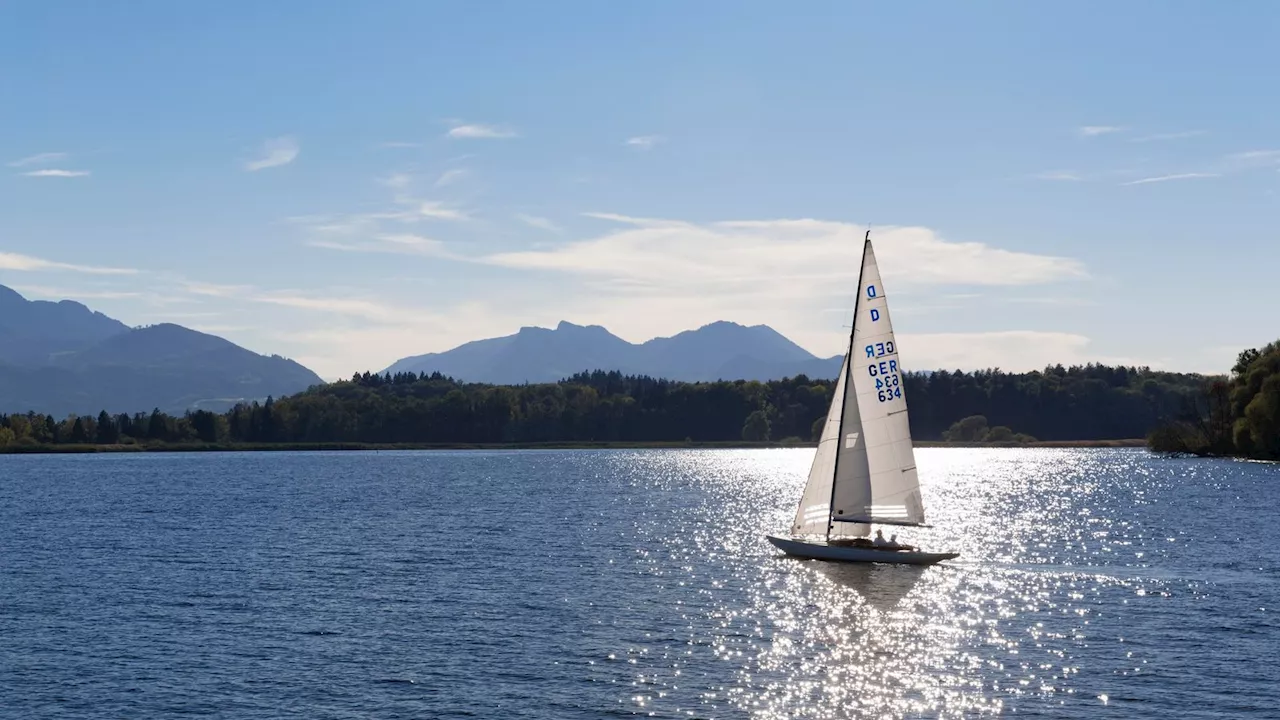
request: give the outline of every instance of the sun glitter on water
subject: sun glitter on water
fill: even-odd
[[[1144,470],[1142,455],[1017,451],[919,450],[922,488],[933,528],[899,533],[914,544],[962,549],[960,559],[928,568],[805,561],[782,556],[763,542],[763,535],[786,527],[811,454],[800,451],[687,452],[646,458],[650,492],[681,494],[696,489],[704,501],[682,505],[678,526],[660,534],[641,522],[636,528],[648,550],[643,564],[677,588],[698,588],[700,578],[730,576],[733,581],[699,589],[697,602],[685,602],[685,643],[714,655],[717,667],[734,669],[700,702],[690,703],[675,686],[645,696],[644,710],[680,709],[695,714],[723,704],[756,718],[953,717],[1002,714],[1028,700],[1066,707],[1101,693],[1082,690],[1082,657],[1092,657],[1092,677],[1141,674],[1148,660],[1096,626],[1115,622],[1105,606],[1146,587],[1164,588],[1171,581],[1149,575],[1152,535],[1123,511],[1145,502],[1159,483]],[[642,674],[651,689],[664,685],[662,672]],[[698,651],[691,651],[681,667],[702,667]]]

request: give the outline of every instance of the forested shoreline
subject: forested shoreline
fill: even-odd
[[[833,382],[800,376],[771,382],[735,381],[684,383],[608,372],[581,373],[557,383],[504,386],[462,383],[440,375],[364,373],[287,397],[240,405],[227,412],[190,411],[178,417],[160,412],[53,417],[32,412],[0,416],[0,450],[18,451],[57,446],[204,446],[210,449],[260,448],[264,446],[355,447],[588,444],[802,444],[813,441],[830,404]],[[1198,375],[1161,372],[1143,368],[1090,365],[1013,374],[999,371],[911,373],[904,376],[904,391],[910,399],[912,433],[916,441],[976,444],[1106,441],[1147,437],[1157,426],[1179,416],[1201,395],[1206,379]]]
[[[1151,450],[1168,454],[1246,458],[1264,460],[1280,460],[1280,340],[1260,348],[1248,349],[1240,353],[1228,376],[1211,380],[1189,399],[1181,414],[1157,427],[1148,438]]]

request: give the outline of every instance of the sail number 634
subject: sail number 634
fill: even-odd
[[[895,374],[876,376],[877,399],[881,402],[888,402],[894,399],[902,397],[901,390],[901,383],[899,375]]]
[[[902,397],[901,383],[896,360],[890,360],[868,365],[869,376],[876,378],[877,397],[880,402],[888,402]]]

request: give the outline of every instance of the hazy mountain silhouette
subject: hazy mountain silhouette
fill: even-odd
[[[50,357],[58,353],[78,350],[115,335],[128,332],[130,327],[74,301],[29,301],[12,289],[0,284],[0,361],[15,365],[38,365],[47,362]]]
[[[51,414],[149,411],[155,407],[177,415],[190,408],[222,410],[239,401],[291,394],[323,382],[319,376],[292,360],[256,354],[221,338],[167,323],[135,329],[74,302],[30,302],[10,289],[0,285],[0,412],[38,411]]]
[[[629,343],[599,326],[581,326],[563,321],[554,329],[527,327],[512,335],[467,343],[449,351],[403,358],[383,372],[439,372],[465,381],[512,384],[556,381],[581,371],[612,370],[682,381],[708,381],[722,379],[746,379],[765,380],[805,374],[811,377],[832,378],[839,372],[840,358],[818,358],[765,325],[748,326],[721,321],[665,338],[656,338],[641,344]]]
[[[639,346],[639,357],[646,374],[661,378],[685,380],[752,379],[763,380],[792,376],[803,372],[818,377],[827,377],[821,370],[821,360],[766,325],[745,326],[730,322],[720,321],[667,338],[655,338]],[[839,371],[839,363],[829,373],[833,378]],[[810,371],[798,370],[802,366],[810,367]]]

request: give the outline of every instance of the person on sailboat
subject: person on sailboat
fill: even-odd
[[[886,540],[883,536],[882,530],[876,530],[876,536],[872,544],[878,548],[889,550],[910,550],[915,549],[908,545],[898,543],[896,533],[892,534],[890,539]]]

